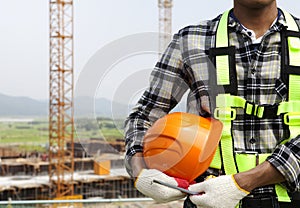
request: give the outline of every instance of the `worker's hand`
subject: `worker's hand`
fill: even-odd
[[[154,169],[143,169],[140,173],[135,182],[135,186],[140,192],[149,197],[160,203],[162,203],[177,200],[182,198],[186,196],[187,195],[178,190],[161,185],[157,183],[153,182],[153,180],[157,180],[183,188],[188,188],[189,184],[189,182],[183,179],[176,179],[165,174],[158,170]]]
[[[249,192],[239,187],[234,178],[233,175],[224,175],[226,176],[221,176],[206,180],[206,181],[189,186],[189,190],[199,192],[199,195],[191,195],[190,200],[196,205],[200,207],[211,208],[234,208],[239,202],[244,197],[249,194]]]

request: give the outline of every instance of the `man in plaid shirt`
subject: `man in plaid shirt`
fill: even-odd
[[[282,117],[276,116],[265,118],[258,118],[244,113],[244,109],[237,109],[237,117],[232,123],[232,137],[234,141],[234,149],[238,151],[254,151],[260,153],[271,153],[266,161],[251,170],[234,174],[232,178],[219,177],[190,186],[189,189],[204,192],[204,194],[191,196],[190,200],[200,207],[224,207],[229,208],[234,207],[243,199],[242,207],[268,207],[256,199],[267,197],[270,201],[270,207],[296,207],[297,194],[300,190],[300,136],[293,138],[284,144],[279,144],[288,137],[289,130],[283,127]],[[209,75],[208,71],[211,64],[208,58],[209,49],[215,47],[215,36],[221,15],[212,20],[204,21],[199,24],[185,27],[176,34],[163,55],[156,65],[151,75],[150,86],[144,93],[127,119],[125,128],[126,138],[126,157],[125,162],[126,168],[130,175],[139,179],[141,175],[141,170],[147,169],[142,157],[143,145],[143,137],[148,128],[158,119],[169,113],[178,103],[186,91],[190,90],[187,99],[187,112],[207,117],[210,113],[208,89]],[[287,99],[288,86],[281,80],[281,32],[286,29],[287,23],[284,14],[277,7],[276,0],[234,0],[234,8],[229,12],[228,27],[229,45],[235,46],[236,52],[235,56],[237,79],[237,95],[252,103],[259,105],[271,105],[278,104]],[[274,183],[282,183],[288,191],[296,196],[291,203],[276,202]],[[147,194],[158,201],[164,202],[169,200],[160,200],[159,196],[155,196],[156,186],[145,187],[141,185],[136,187],[142,192],[149,187],[154,195]],[[166,189],[169,194],[167,198],[174,200],[183,197],[182,193]],[[294,17],[296,23],[300,28],[300,20]],[[233,180],[235,186],[230,186]],[[253,204],[251,198],[255,199]]]

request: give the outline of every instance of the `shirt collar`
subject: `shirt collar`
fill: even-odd
[[[283,13],[280,8],[279,10],[278,8],[278,18],[277,25],[281,27],[287,28],[288,26]]]

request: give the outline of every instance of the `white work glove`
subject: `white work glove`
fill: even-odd
[[[206,180],[206,181],[189,186],[189,190],[199,192],[199,195],[190,195],[190,199],[194,204],[204,208],[234,208],[239,202],[244,197],[249,194],[249,192],[241,188],[236,182],[233,175],[225,175],[221,176]]]
[[[157,180],[183,188],[187,189],[189,185],[188,181],[187,181],[183,179],[176,179],[165,174],[158,170],[154,169],[143,169],[139,174],[135,182],[135,186],[140,192],[149,197],[160,203],[163,203],[172,201],[180,199],[186,196],[187,195],[178,190],[171,188],[165,186],[157,183],[153,182],[153,180]]]

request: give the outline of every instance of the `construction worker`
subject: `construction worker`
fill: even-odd
[[[159,202],[165,202],[179,199],[187,196],[183,192],[153,183],[153,179],[157,179],[180,186],[199,193],[186,198],[185,204],[186,208],[192,204],[199,207],[232,208],[238,206],[245,208],[252,207],[300,207],[300,138],[299,134],[300,90],[299,80],[300,74],[300,43],[299,36],[300,20],[279,8],[276,0],[233,0],[234,8],[212,20],[204,21],[198,24],[185,27],[176,34],[151,74],[150,86],[144,93],[128,117],[125,124],[126,154],[125,164],[129,174],[136,179],[136,186],[138,190]],[[217,155],[221,158],[221,165],[214,165],[207,171],[216,177],[191,185],[182,180],[178,180],[158,170],[147,168],[143,158],[143,138],[148,128],[158,119],[169,113],[177,104],[188,89],[187,111],[205,117],[210,116],[219,118],[224,124],[225,129]],[[254,162],[253,167],[243,168]],[[229,147],[223,144],[229,141]],[[212,69],[211,64],[217,68]]]

